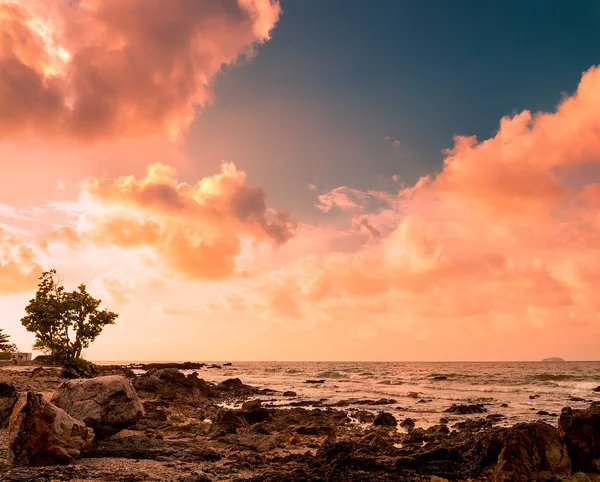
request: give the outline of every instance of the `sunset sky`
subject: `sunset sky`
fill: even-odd
[[[69,290],[81,282],[119,317],[84,354],[90,360],[535,360],[552,355],[574,360],[600,359],[600,66],[600,2],[596,0],[378,0],[368,1],[326,0],[0,0],[0,325],[22,351],[30,351],[34,338],[19,324],[42,270],[55,268]]]

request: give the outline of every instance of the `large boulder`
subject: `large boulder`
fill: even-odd
[[[0,382],[0,428],[6,428],[8,425],[9,419],[13,409],[18,399],[18,394],[14,386],[8,383]]]
[[[215,391],[214,387],[198,377],[197,373],[192,373],[187,376],[175,368],[166,368],[157,370],[150,370],[142,376],[137,377],[134,381],[135,388],[143,398],[148,399],[156,398],[164,400],[205,398],[215,396]]]
[[[517,424],[507,431],[503,438],[503,447],[498,457],[498,461],[493,473],[492,482],[528,482],[534,480],[552,480],[556,476],[567,476],[571,474],[571,463],[566,448],[562,442],[555,428],[542,422]]]
[[[558,424],[559,433],[566,446],[575,470],[583,470],[592,469],[594,459],[600,458],[600,406],[592,405],[586,409],[574,410],[569,407],[563,408]]]
[[[41,394],[29,392],[20,396],[10,418],[9,429],[8,453],[10,462],[19,465],[51,465],[68,463],[79,454],[94,438],[94,432],[82,422],[70,416],[63,410],[46,401]]]
[[[144,414],[144,408],[130,380],[123,376],[113,375],[89,379],[69,380],[60,385],[52,398],[52,403],[63,409],[70,415],[77,419],[82,421],[88,426],[93,428],[98,438],[104,438],[114,434],[127,427],[136,423]]]

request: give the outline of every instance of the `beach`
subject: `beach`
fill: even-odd
[[[591,388],[599,364],[592,363],[440,364],[407,363],[262,363],[218,364],[98,365],[97,380],[120,378],[130,380],[144,406],[144,415],[123,429],[94,441],[69,463],[42,467],[9,465],[7,430],[0,430],[0,481],[98,480],[115,481],[169,480],[176,481],[343,481],[443,481],[600,480],[593,468],[577,466],[584,462],[573,457],[555,428],[569,416],[562,408],[571,405],[574,414],[597,410],[598,393]],[[0,382],[11,383],[19,393],[39,392],[49,401],[63,382],[58,368],[0,367]],[[557,451],[562,454],[558,463],[546,456]]]

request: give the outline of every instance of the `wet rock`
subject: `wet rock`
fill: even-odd
[[[8,425],[9,419],[13,409],[19,397],[17,391],[13,385],[8,383],[0,382],[0,428],[6,428]]]
[[[566,446],[572,461],[574,469],[581,470],[587,470],[592,469],[594,465],[593,460],[600,458],[600,407],[592,404],[588,409],[574,410],[569,407],[563,408],[558,423],[558,428],[560,435]]]
[[[556,429],[549,425],[541,422],[517,424],[507,431],[503,438],[503,447],[499,455],[492,477],[492,482],[526,482],[538,479],[548,472],[551,476],[568,476],[571,472],[571,463],[566,448],[561,441]]]
[[[196,373],[185,375],[175,368],[165,368],[157,370],[151,370],[133,381],[135,388],[141,397],[145,399],[153,399],[157,398],[162,400],[191,399],[214,397],[216,392],[214,387],[198,377]]]
[[[452,404],[449,408],[444,411],[450,413],[454,413],[462,415],[466,414],[470,414],[487,412],[487,409],[481,404],[465,404],[467,405]]]
[[[400,425],[402,427],[414,427],[415,425],[415,420],[411,418],[407,418],[401,422]]]
[[[238,378],[231,378],[219,383],[216,387],[217,393],[226,396],[236,398],[248,397],[248,396],[264,394],[273,394],[275,391],[268,389],[259,389],[245,384]]]
[[[297,395],[298,394],[294,391],[284,391],[283,394],[283,396],[288,397],[296,397]]]
[[[489,419],[485,418],[474,418],[467,420],[461,421],[455,424],[454,423],[454,427],[460,430],[469,431],[477,431],[491,428],[493,425],[493,421]]]
[[[353,417],[357,419],[360,423],[372,423],[375,419],[375,415],[371,412],[364,410],[359,410],[353,413]]]
[[[241,414],[249,424],[254,424],[266,421],[270,418],[272,411],[262,407],[262,402],[259,400],[252,400],[243,403],[241,410]]]
[[[171,368],[182,370],[186,370],[199,369],[206,366],[206,363],[197,363],[187,361],[189,362],[177,363],[179,362],[158,363],[154,363],[142,364],[136,367],[147,371],[150,370],[157,370]]]
[[[79,456],[81,452],[92,440],[94,436],[93,431],[82,422],[73,418],[64,411],[44,399],[42,395],[29,392],[20,396],[10,418],[8,448],[9,462],[18,465],[51,465],[68,463],[74,458]]]
[[[429,442],[437,440],[449,434],[450,432],[449,428],[445,425],[433,425],[427,429],[417,428],[409,429],[408,433],[403,435],[401,440],[403,444],[419,444],[423,442]]]
[[[97,438],[104,438],[136,423],[144,414],[144,408],[130,380],[122,376],[113,375],[88,379],[67,381],[60,385],[51,400],[53,404],[64,410],[75,419],[83,421],[87,426],[93,428]]]
[[[378,426],[391,427],[395,427],[398,423],[395,417],[391,413],[387,412],[380,412],[375,418],[372,425]]]
[[[232,410],[227,410],[218,414],[216,420],[212,425],[210,431],[211,435],[215,436],[219,436],[227,434],[233,434],[237,433],[237,429],[243,426],[244,424],[243,420]]]

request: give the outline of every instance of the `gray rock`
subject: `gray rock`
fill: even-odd
[[[70,380],[61,384],[52,398],[52,403],[66,411],[71,416],[82,421],[88,426],[93,428],[98,438],[104,438],[136,423],[144,414],[144,408],[130,380],[123,376],[111,375],[89,379]]]
[[[51,465],[68,463],[74,458],[80,455],[81,451],[94,439],[94,432],[82,422],[70,416],[63,410],[46,401],[41,394],[29,392],[20,396],[10,418],[9,429],[8,451],[9,461],[17,465]]]

